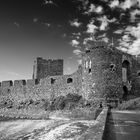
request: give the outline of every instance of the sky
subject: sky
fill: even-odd
[[[140,0],[0,0],[0,81],[6,80],[25,79],[31,79],[33,71],[33,63],[36,57],[42,57],[46,59],[64,59],[64,74],[70,74],[77,70],[78,65],[81,61],[81,54],[83,53],[84,49],[89,47],[94,44],[102,43],[111,47],[112,42],[114,47],[127,53],[138,56],[140,53]]]

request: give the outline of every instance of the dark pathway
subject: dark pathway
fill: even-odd
[[[103,140],[140,140],[140,112],[128,111],[129,112],[125,111],[111,111],[108,115],[105,131],[104,135]]]

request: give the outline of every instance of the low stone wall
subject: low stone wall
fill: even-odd
[[[104,109],[103,110],[97,118],[96,120],[96,124],[92,127],[85,133],[84,132],[83,136],[80,137],[80,140],[102,140],[103,138],[103,136],[105,128],[108,111],[108,108],[106,108]]]

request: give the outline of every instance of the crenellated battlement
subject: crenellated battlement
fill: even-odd
[[[21,80],[17,80],[11,81],[13,80],[5,81],[0,82],[0,86],[2,89],[7,88],[14,87],[18,88],[16,87],[30,86],[34,86],[39,84],[40,82],[40,80],[36,79],[26,79],[28,80],[23,79]]]
[[[16,87],[21,86],[25,86],[26,84],[26,80],[15,80],[14,83],[15,88]]]
[[[12,86],[13,86],[13,81],[11,80],[9,81],[2,81],[1,86],[3,88],[8,88]]]

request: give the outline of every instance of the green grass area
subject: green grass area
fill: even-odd
[[[140,98],[134,98],[136,99],[132,99],[128,101],[126,101],[119,105],[118,108],[120,110],[140,110]]]
[[[13,119],[44,119],[56,118],[60,118],[64,119],[62,118],[72,119],[70,120],[75,119],[73,120],[77,119],[92,120],[96,119],[96,118],[100,113],[103,110],[101,109],[84,108],[74,108],[76,109],[68,110],[59,110],[51,111],[47,111],[40,109],[36,110],[32,109],[23,109],[19,110],[13,109],[0,109],[0,121],[8,120]]]
[[[62,118],[60,117],[64,118],[75,119],[73,120],[78,119],[79,121],[79,119],[83,120],[81,119],[86,120],[92,120],[96,119],[98,115],[99,115],[102,110],[103,109],[98,109],[94,108],[96,109],[88,108],[76,108],[72,110],[63,110],[55,111],[50,113],[50,116],[54,116],[58,117]]]
[[[29,100],[22,101],[17,104],[14,104],[14,102],[5,101],[1,106],[0,104],[0,116],[12,118],[29,119],[49,119],[50,114],[51,115],[55,115],[57,117],[63,117],[71,119],[77,119],[75,118],[82,119],[92,120],[96,118],[102,109],[98,110],[100,101],[88,101],[86,100],[81,96],[77,94],[74,94],[70,93],[65,96],[60,96],[56,97],[51,100],[42,99],[35,101],[31,99]]]
[[[2,120],[5,120],[3,119],[2,118],[2,117],[7,119],[7,118],[12,119],[12,118],[15,119],[49,119],[49,112],[45,111],[46,110],[38,109],[39,110],[35,109],[22,109],[18,110],[14,108],[10,109],[2,108],[4,109],[0,109],[0,115]]]

